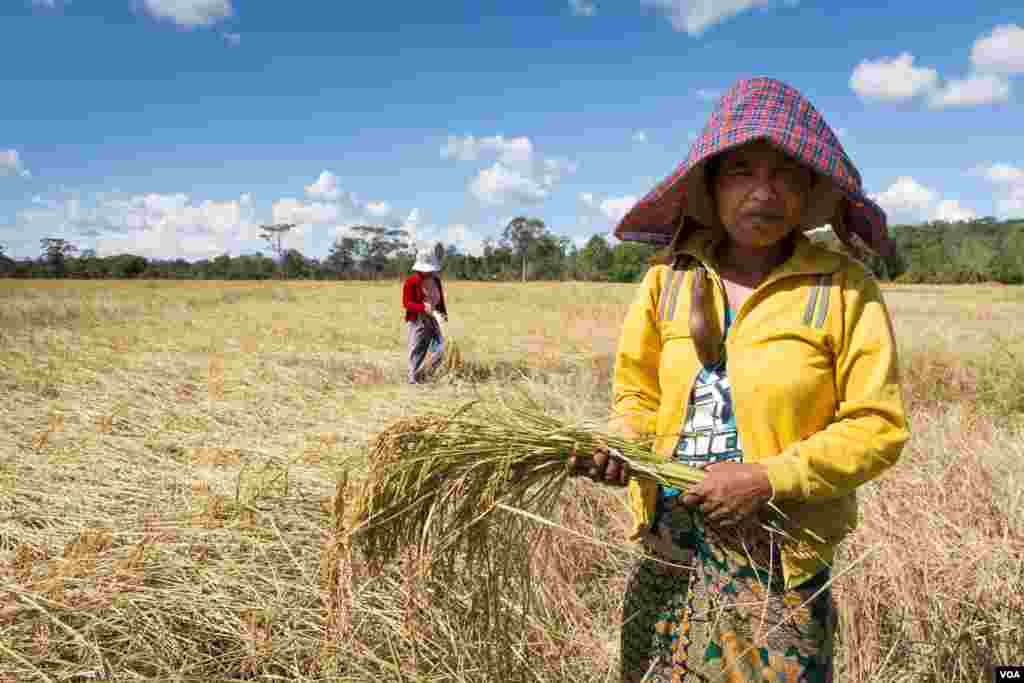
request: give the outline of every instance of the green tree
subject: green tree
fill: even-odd
[[[644,243],[628,242],[619,242],[612,250],[612,262],[608,272],[610,281],[619,282],[635,282],[642,278],[648,268],[648,263],[657,251],[656,247]]]
[[[261,253],[240,255],[231,259],[227,277],[233,280],[258,280],[273,277],[276,267],[273,259],[268,258]]]
[[[359,236],[363,250],[360,261],[364,271],[375,276],[387,274],[390,259],[409,249],[408,235],[404,230],[379,226],[359,225],[350,229]]]
[[[993,263],[997,254],[995,246],[981,236],[968,235],[960,243],[956,251],[956,265],[958,270],[984,278],[991,274]]]
[[[8,277],[13,275],[17,268],[16,262],[5,254],[4,250],[4,246],[0,243],[0,277]]]
[[[284,253],[282,261],[282,269],[286,278],[294,279],[305,278],[311,275],[314,263],[309,262],[297,249],[287,249]]]
[[[347,236],[336,239],[332,245],[324,265],[325,269],[336,277],[343,277],[354,273],[356,265],[356,259],[361,249],[360,242],[358,238]],[[361,248],[365,250],[365,245]]]
[[[232,260],[229,254],[225,253],[214,258],[212,264],[214,276],[219,279],[229,279],[232,269]]]
[[[284,268],[284,261],[283,263],[284,251],[283,240],[287,233],[291,231],[298,224],[288,223],[280,223],[282,224],[260,225],[261,234],[261,238],[267,241],[273,253],[275,254],[283,272]]]
[[[591,237],[583,248],[578,253],[578,268],[582,277],[589,280],[606,279],[613,262],[613,250],[603,235],[598,234]]]
[[[563,278],[564,273],[564,261],[569,239],[557,237],[549,233],[543,233],[536,238],[530,246],[529,251],[530,265],[528,269],[529,276],[535,279],[552,280]]]
[[[994,278],[1008,284],[1019,284],[1024,283],[1024,223],[1008,226],[1001,240],[997,256],[993,259],[992,268]]]
[[[40,240],[42,252],[42,259],[46,265],[50,275],[53,277],[65,277],[67,269],[66,259],[78,251],[78,247],[62,238],[44,238]]]
[[[137,277],[146,271],[148,264],[147,260],[142,256],[130,254],[121,254],[109,258],[109,272],[112,277],[119,278],[132,278]]]
[[[502,234],[502,246],[508,247],[522,262],[522,278],[525,283],[527,277],[527,259],[531,248],[538,239],[547,232],[544,222],[538,219],[519,216],[512,219],[506,226]]]

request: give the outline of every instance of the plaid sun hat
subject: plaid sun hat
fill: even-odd
[[[860,175],[820,113],[793,87],[772,78],[758,77],[739,81],[722,96],[698,140],[691,147],[688,157],[676,170],[633,206],[616,227],[614,234],[619,240],[647,242],[661,246],[669,244],[683,217],[690,217],[707,227],[717,223],[715,207],[706,189],[705,162],[711,157],[754,140],[763,139],[830,181],[817,183],[809,199],[802,231],[830,224],[858,236],[877,253],[888,256],[894,252],[894,246],[888,236],[885,212],[863,192]]]

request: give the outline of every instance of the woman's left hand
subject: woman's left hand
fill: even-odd
[[[687,491],[683,498],[683,503],[690,507],[700,507],[707,521],[722,527],[737,526],[751,517],[772,497],[772,488],[765,469],[761,465],[744,463],[716,463],[705,468],[706,476],[702,481]]]

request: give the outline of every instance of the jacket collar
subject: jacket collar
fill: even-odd
[[[844,257],[838,253],[813,243],[802,232],[795,235],[795,248],[789,259],[769,274],[768,279],[773,280],[791,276],[832,274],[842,269]],[[724,231],[705,228],[694,232],[683,245],[680,251],[699,260],[710,270],[714,270],[713,254],[715,249],[725,238]]]

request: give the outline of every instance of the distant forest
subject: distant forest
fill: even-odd
[[[5,255],[0,245],[0,277],[96,279],[100,278],[177,279],[393,279],[408,274],[415,257],[402,231],[379,226],[356,226],[349,235],[336,241],[324,259],[308,258],[297,250],[282,248],[283,236],[291,226],[264,226],[270,254],[223,255],[198,261],[154,259],[132,254],[101,256],[62,238],[41,239],[39,258],[16,260]],[[510,221],[499,238],[485,242],[481,255],[462,254],[454,245],[436,244],[435,251],[442,260],[445,279],[501,281],[530,280],[638,281],[657,254],[654,248],[641,244],[621,242],[613,246],[601,235],[595,235],[580,249],[570,238],[553,234],[541,220],[520,216]],[[897,256],[885,261],[869,254],[861,258],[879,279],[908,283],[954,284],[992,281],[1007,284],[1024,284],[1024,221],[1001,221],[987,217],[967,222],[890,226],[890,233],[898,246]],[[840,251],[844,248],[829,231],[811,233],[810,237]]]

